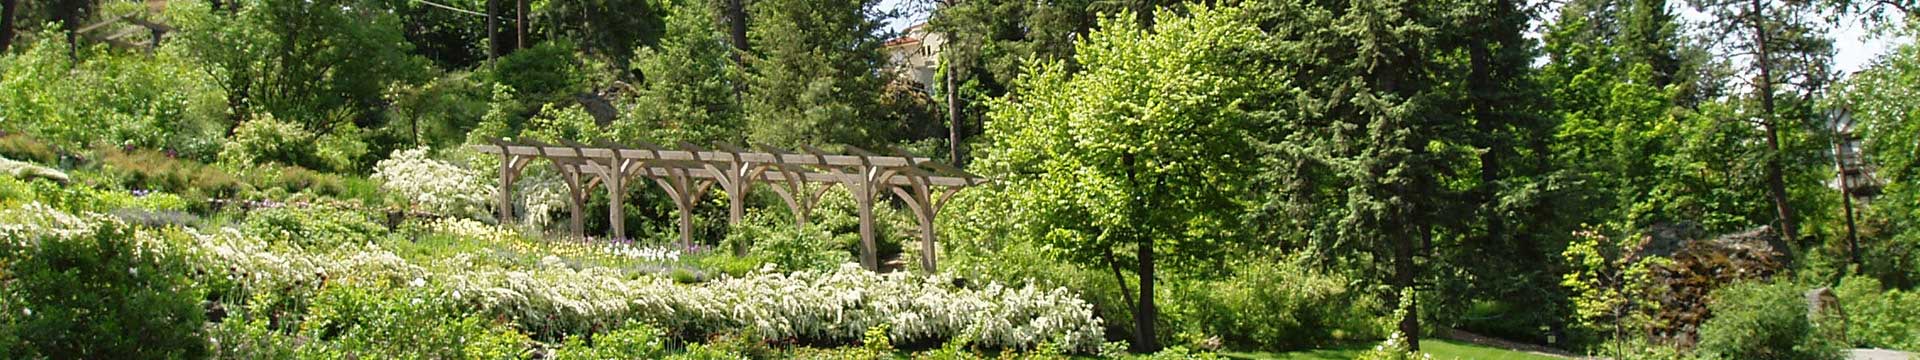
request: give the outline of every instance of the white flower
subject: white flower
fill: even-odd
[[[422,287],[426,285],[426,281],[422,278],[415,277],[412,281],[408,283],[413,287]]]

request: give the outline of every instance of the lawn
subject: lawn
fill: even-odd
[[[1558,357],[1483,346],[1451,340],[1435,339],[1421,340],[1422,350],[1433,355],[1433,359],[1446,360],[1466,359],[1477,360],[1546,360],[1563,359]],[[1372,344],[1360,343],[1344,346],[1318,349],[1276,353],[1268,352],[1227,352],[1222,355],[1236,359],[1279,360],[1342,360],[1351,359],[1370,348]]]

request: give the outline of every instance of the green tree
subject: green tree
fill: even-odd
[[[1262,22],[1272,28],[1271,47],[1283,52],[1274,56],[1288,72],[1278,78],[1315,79],[1282,93],[1273,122],[1265,126],[1261,146],[1267,166],[1260,186],[1272,188],[1255,217],[1272,220],[1274,237],[1307,240],[1305,247],[1322,254],[1331,263],[1348,267],[1392,288],[1390,303],[1401,303],[1400,295],[1433,278],[1421,269],[1448,263],[1432,256],[1431,250],[1443,241],[1473,234],[1471,222],[1447,221],[1476,210],[1471,202],[1458,201],[1476,186],[1469,176],[1477,169],[1473,136],[1450,136],[1481,133],[1464,111],[1469,110],[1457,86],[1472,59],[1440,54],[1461,54],[1468,50],[1461,38],[1444,35],[1469,31],[1451,9],[1471,4],[1390,0],[1359,0],[1338,2],[1278,1],[1268,4]],[[1488,102],[1488,120],[1503,127],[1517,124],[1522,108]],[[1416,305],[1398,319],[1398,328],[1417,350],[1420,317]],[[1488,43],[1488,75],[1492,75],[1494,45]]]
[[[23,131],[71,151],[98,145],[174,150],[186,156],[207,159],[219,150],[219,138],[228,125],[222,91],[214,78],[198,70],[198,65],[184,49],[168,44],[152,56],[99,46],[82,48],[77,59],[49,30],[37,41],[19,46],[15,53],[0,55],[0,130]]]
[[[1125,291],[1133,303],[1136,351],[1157,351],[1155,287],[1159,257],[1179,264],[1217,260],[1217,252],[1243,235],[1236,223],[1246,204],[1243,179],[1253,170],[1248,161],[1254,154],[1248,135],[1257,122],[1245,103],[1265,80],[1241,55],[1263,37],[1238,8],[1189,7],[1190,17],[1170,17],[1149,30],[1123,15],[1103,21],[1100,29],[1081,41],[1076,58],[1083,70],[1072,74],[1060,62],[1038,67],[1007,97],[993,102],[986,134],[992,144],[975,167],[1006,181],[1005,195],[1016,204],[1008,218],[1018,223],[1016,236],[1037,240],[1062,251],[1057,255],[1086,266],[1112,266],[1118,276],[1122,261],[1132,261],[1140,283],[1136,291]],[[1130,260],[1115,254],[1129,249],[1135,253]]]
[[[704,144],[719,139],[741,144],[744,129],[741,125],[742,111],[732,89],[742,80],[736,64],[729,60],[730,49],[701,4],[687,0],[669,2],[666,34],[658,46],[636,49],[633,66],[643,79],[622,119],[614,124],[613,134],[619,140],[646,139],[660,144],[681,140]]]
[[[1867,255],[1861,270],[1894,287],[1910,287],[1920,284],[1920,211],[1920,189],[1914,185],[1920,178],[1920,153],[1916,153],[1913,139],[1920,136],[1920,104],[1911,100],[1920,97],[1920,47],[1914,40],[1915,29],[1909,29],[1900,34],[1901,44],[1875,61],[1872,65],[1848,78],[1838,89],[1834,97],[1837,106],[1845,109],[1855,122],[1853,127],[1862,141],[1862,150],[1877,180],[1885,184],[1876,198],[1865,203],[1862,253]]]
[[[666,27],[664,8],[665,1],[639,0],[549,0],[541,7],[532,23],[541,25],[541,30],[552,39],[565,38],[577,43],[587,54],[607,59],[620,70],[628,67],[635,48],[658,44]]]
[[[202,8],[174,17],[181,34],[176,40],[206,65],[203,70],[218,78],[227,94],[231,114],[236,117],[259,111],[292,121],[317,134],[329,134],[347,123],[367,129],[379,124],[384,92],[394,83],[417,83],[428,76],[426,61],[410,54],[412,47],[406,40],[399,19],[384,2],[365,0],[270,1],[244,0],[233,3],[238,13],[231,15],[218,14]]]
[[[1803,2],[1760,0],[1693,0],[1691,5],[1717,19],[1707,28],[1710,38],[1720,39],[1718,53],[1732,63],[1738,64],[1739,74],[1746,78],[1746,95],[1730,99],[1739,104],[1741,118],[1750,119],[1761,131],[1765,149],[1759,160],[1764,164],[1765,189],[1775,211],[1774,222],[1787,242],[1798,243],[1801,239],[1801,226],[1788,185],[1789,178],[1805,174],[1790,174],[1790,166],[1811,162],[1822,163],[1816,159],[1796,158],[1796,150],[1802,150],[1812,135],[1804,131],[1812,126],[1811,99],[1822,91],[1831,79],[1830,60],[1833,50],[1831,40],[1825,37],[1823,28],[1815,22],[1813,5]]]
[[[752,60],[752,72],[746,77],[750,89],[745,101],[750,140],[795,148],[800,145],[835,143],[865,146],[890,143],[897,136],[885,132],[884,116],[878,104],[885,82],[893,77],[880,71],[886,57],[881,50],[886,35],[881,28],[883,19],[891,15],[877,9],[878,0],[836,0],[830,1],[763,0],[752,3],[751,12],[754,26],[749,31],[759,58]]]

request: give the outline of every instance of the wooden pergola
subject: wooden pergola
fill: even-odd
[[[848,145],[848,154],[830,153],[808,146],[799,154],[760,144],[759,151],[750,151],[725,143],[716,144],[717,150],[704,149],[684,142],[674,149],[643,142],[630,146],[601,141],[589,146],[563,140],[558,145],[523,139],[515,142],[496,140],[489,145],[475,145],[477,151],[502,156],[497,210],[503,223],[513,219],[511,187],[524,168],[538,158],[550,162],[568,188],[572,235],[584,238],[583,207],[592,188],[603,187],[609,191],[609,218],[612,238],[624,238],[623,198],[633,179],[649,179],[666,191],[678,210],[681,243],[692,245],[692,210],[709,188],[717,184],[728,196],[729,224],[737,224],[743,219],[746,193],[759,183],[769,185],[794,213],[797,227],[809,223],[808,214],[832,185],[842,185],[851,193],[858,209],[862,265],[871,270],[878,270],[873,207],[881,194],[892,193],[902,199],[919,223],[922,267],[929,271],[936,269],[934,217],[959,190],[988,181],[984,178],[892,148],[893,156],[883,156]],[[827,184],[810,191],[805,183]]]

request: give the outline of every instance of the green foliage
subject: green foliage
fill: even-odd
[[[995,102],[987,133],[993,144],[977,167],[1004,179],[1012,205],[1006,219],[1020,223],[1010,236],[1044,240],[1078,263],[1105,266],[1099,255],[1123,243],[1174,250],[1175,259],[1198,259],[1219,248],[1217,241],[1234,237],[1240,184],[1228,180],[1248,170],[1239,159],[1252,155],[1246,136],[1254,118],[1241,107],[1253,84],[1253,75],[1236,66],[1228,54],[1252,45],[1259,33],[1232,8],[1212,9],[1192,8],[1192,17],[1166,18],[1152,33],[1122,20],[1111,20],[1081,46],[1078,59],[1086,71],[1071,75],[1059,65],[1042,67],[1006,100]]]
[[[283,207],[259,210],[250,213],[241,227],[243,232],[269,243],[286,245],[317,252],[332,251],[343,246],[363,244],[386,235],[386,228],[368,218],[367,213],[324,207],[301,208]]]
[[[489,110],[493,94],[489,86],[476,80],[471,73],[453,72],[420,85],[396,84],[387,90],[385,98],[392,102],[389,123],[377,130],[384,135],[404,139],[409,147],[429,146],[435,148],[444,148],[463,142],[466,133],[476,127]]]
[[[338,358],[347,359],[369,357],[426,358],[478,358],[493,359],[530,358],[527,335],[488,319],[474,315],[443,294],[433,290],[418,287],[382,290],[353,286],[329,286],[316,295],[309,318],[302,325],[302,336],[319,341],[303,345],[298,349],[302,358]]]
[[[1826,340],[1825,331],[1832,331],[1833,324],[1808,320],[1807,304],[1798,287],[1788,283],[1741,282],[1717,290],[1712,294],[1711,311],[1712,317],[1701,325],[1695,351],[1700,357],[1708,359],[1840,359],[1839,345]]]
[[[253,164],[274,164],[343,172],[364,172],[360,162],[369,150],[369,145],[362,140],[362,132],[357,126],[350,124],[340,124],[327,134],[316,134],[305,129],[296,123],[282,120],[269,114],[260,114],[237,125],[234,135],[220,152],[218,157],[221,163],[237,166]]]
[[[1349,290],[1353,283],[1345,277],[1312,268],[1308,257],[1296,255],[1277,259],[1248,259],[1237,262],[1232,268],[1233,276],[1221,281],[1189,280],[1178,285],[1189,288],[1174,291],[1168,305],[1168,323],[1185,325],[1180,331],[1198,337],[1218,337],[1230,347],[1271,350],[1300,349],[1384,336],[1376,331],[1375,315],[1381,306],[1363,293]]]
[[[1911,288],[1920,284],[1920,214],[1920,186],[1914,186],[1920,179],[1920,154],[1913,151],[1911,139],[1920,135],[1920,105],[1910,100],[1920,95],[1920,50],[1916,35],[1920,35],[1920,25],[1910,25],[1908,29],[1892,37],[1902,41],[1892,51],[1882,55],[1872,65],[1850,77],[1837,88],[1831,107],[1845,110],[1854,122],[1852,127],[1861,140],[1861,152],[1873,168],[1872,175],[1884,185],[1877,198],[1861,207],[1860,238],[1863,262],[1860,271],[1873,276],[1892,287]]]
[[[547,104],[520,135],[524,137],[555,143],[563,140],[578,142],[604,138],[604,133],[591,115],[580,105],[565,105]]]
[[[849,253],[836,241],[834,236],[817,225],[811,225],[806,228],[797,228],[792,225],[761,216],[729,229],[727,244],[748,244],[750,256],[775,266],[779,271],[786,272],[805,270],[821,271],[833,269],[850,260]]]
[[[546,2],[530,15],[533,27],[551,37],[569,39],[578,43],[587,54],[612,59],[616,65],[625,66],[634,48],[654,45],[661,41],[663,29],[671,26],[663,23],[665,2],[642,0],[555,0]]]
[[[596,83],[595,73],[591,70],[602,65],[578,56],[572,43],[550,40],[499,58],[488,70],[479,73],[484,79],[511,87],[517,95],[536,104],[564,101],[573,94],[590,90],[592,84]]]
[[[0,56],[0,111],[0,131],[23,132],[62,148],[81,149],[97,145],[168,149],[190,157],[207,158],[220,148],[218,140],[228,124],[223,88],[188,55],[170,47],[154,55],[124,52],[100,46],[77,49],[78,59],[69,57],[69,47],[55,39],[65,38],[56,32],[41,33],[38,41],[17,46],[23,50]]]
[[[1920,309],[1913,304],[1920,304],[1920,293],[1895,289],[1882,289],[1880,282],[1870,277],[1852,276],[1844,279],[1834,290],[1846,317],[1844,328],[1847,338],[1853,346],[1897,349],[1905,351],[1920,351]]]
[[[1572,266],[1563,276],[1561,284],[1570,291],[1576,316],[1575,323],[1583,330],[1596,334],[1610,333],[1632,337],[1649,332],[1655,324],[1654,313],[1661,308],[1654,294],[1659,289],[1652,272],[1655,268],[1671,266],[1671,261],[1657,256],[1635,258],[1630,247],[1593,229],[1578,231],[1562,254],[1564,261]],[[1619,334],[1624,328],[1627,334]]]
[[[407,42],[399,19],[387,2],[372,0],[268,1],[248,0],[230,2],[231,14],[216,12],[203,3],[191,2],[173,8],[173,25],[179,28],[177,41],[171,43],[214,71],[209,71],[228,92],[228,105],[235,113],[267,113],[322,137],[342,130],[342,125],[368,125],[384,102],[381,95],[395,83],[411,84],[427,78],[426,60],[410,54],[412,45]]]
[[[752,61],[752,71],[746,78],[749,91],[744,101],[747,110],[748,140],[796,149],[800,145],[846,144],[864,146],[885,144],[898,136],[884,131],[890,127],[880,121],[886,117],[877,104],[886,80],[879,68],[887,60],[882,50],[884,14],[878,8],[879,0],[762,0],[749,3],[752,25],[748,32],[758,58]]]
[[[1234,55],[1255,46],[1262,33],[1235,7],[1211,9],[1194,6],[1185,17],[1167,16],[1152,30],[1140,28],[1128,14],[1102,22],[1102,30],[1086,38],[1076,58],[1084,70],[1073,74],[1058,63],[1036,69],[1010,96],[993,102],[986,134],[992,144],[975,167],[1005,184],[1009,212],[998,214],[1015,230],[1003,235],[1061,250],[1049,253],[1088,267],[1119,266],[1118,261],[1139,263],[1136,269],[1152,269],[1155,251],[1179,264],[1203,264],[1218,260],[1216,253],[1243,234],[1238,226],[1245,204],[1242,181],[1253,169],[1243,160],[1255,155],[1249,137],[1257,122],[1244,106],[1260,83],[1258,72],[1241,67]],[[1151,301],[1153,277],[1142,273],[1139,298]],[[1117,260],[1111,255],[1129,248],[1140,256]],[[1135,339],[1147,349],[1157,348],[1150,339]],[[1152,313],[1135,315],[1151,321]]]
[[[189,268],[183,257],[145,238],[125,224],[95,216],[76,218],[45,207],[29,206],[0,212],[0,239],[0,301],[0,310],[7,314],[0,323],[0,351],[7,358],[158,358],[181,359],[206,357],[208,348],[202,327],[205,321],[198,301],[203,291],[185,275]]]
[[[744,129],[741,124],[742,110],[733,91],[741,82],[740,71],[728,57],[731,50],[719,37],[704,2],[689,0],[669,1],[666,34],[658,46],[634,49],[633,69],[643,78],[624,112],[625,117],[616,122],[612,131],[614,138],[622,140],[649,140],[659,144],[687,141],[699,144],[717,140],[740,142]]]
[[[0,157],[46,164],[56,164],[59,160],[59,152],[51,146],[40,140],[26,134],[11,133],[4,135],[0,135]]]

